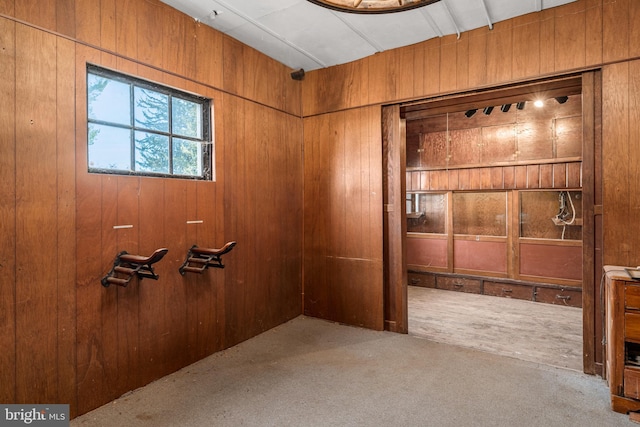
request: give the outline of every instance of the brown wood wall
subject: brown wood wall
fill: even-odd
[[[357,111],[368,111],[376,106],[488,88],[601,67],[603,71],[602,97],[603,107],[602,133],[603,181],[603,222],[604,238],[602,255],[605,264],[640,265],[640,234],[632,232],[640,219],[640,194],[636,189],[640,176],[640,147],[638,143],[640,130],[636,124],[640,119],[640,29],[640,2],[633,0],[579,0],[567,5],[496,23],[492,31],[486,27],[462,33],[460,37],[448,36],[385,52],[347,64],[307,73],[303,87],[302,103],[305,133],[305,153],[312,144],[330,143],[322,156],[305,156],[305,170],[320,167],[335,154],[330,147],[340,148],[346,140],[338,131],[343,125],[342,121],[333,122],[328,118],[348,115],[357,116]],[[341,224],[323,208],[336,200],[342,200],[348,192],[348,187],[333,188],[330,194],[318,194],[305,187],[305,210],[317,211],[319,223],[331,219],[335,227],[347,229],[346,217]],[[482,170],[483,176],[478,176],[478,188],[492,188],[494,179],[499,180],[498,189],[519,176],[515,171],[499,169],[495,175],[491,169]],[[412,188],[447,188],[451,188],[452,177],[420,176],[411,176]],[[305,245],[305,259],[311,259],[324,253],[328,245],[313,246]],[[381,114],[360,115],[371,120],[359,126],[378,126]],[[370,238],[382,239],[383,228],[366,230]],[[383,149],[381,139],[377,137],[370,142],[370,151]],[[382,204],[370,205],[370,216],[382,212]],[[328,123],[322,132],[312,133],[318,122]],[[541,170],[531,189],[547,176]],[[374,295],[381,291],[373,286],[367,291]],[[571,185],[579,186],[581,182],[572,178]],[[308,226],[304,235],[307,240],[310,232]],[[569,179],[580,175],[564,175]],[[360,166],[352,165],[353,172]]]
[[[381,131],[380,108],[372,107],[313,117],[305,120],[304,151],[305,166],[304,175],[305,200],[304,211],[304,314],[375,329],[382,329],[382,238],[378,231],[382,229],[382,213],[379,208],[382,204],[382,150],[378,143]]]
[[[300,118],[301,83],[290,79],[290,69],[154,0],[114,0],[97,2],[69,0],[0,0],[0,206],[0,401],[7,403],[70,403],[72,415],[83,413],[223,348],[228,348],[302,313],[302,122]],[[212,98],[215,118],[215,182],[87,174],[86,66],[89,62]],[[146,255],[163,246],[170,252],[155,267],[159,281],[134,279],[127,288],[101,286],[100,279],[110,268],[117,253],[123,250]],[[223,258],[226,269],[210,269],[202,275],[181,275],[177,272],[190,246],[216,247],[235,239],[238,246]],[[113,229],[114,225],[132,225],[125,229]]]

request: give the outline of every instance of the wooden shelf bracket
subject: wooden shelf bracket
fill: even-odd
[[[183,275],[187,272],[202,274],[208,267],[220,268],[224,268],[221,257],[232,250],[236,244],[235,240],[227,243],[221,248],[217,249],[201,248],[196,245],[192,246],[189,251],[184,262],[179,269],[180,274]]]
[[[141,279],[146,278],[157,280],[159,276],[154,271],[152,265],[161,260],[168,251],[168,248],[159,248],[152,255],[148,256],[133,255],[123,251],[118,254],[110,271],[102,278],[101,283],[105,288],[111,284],[126,287],[135,275]]]

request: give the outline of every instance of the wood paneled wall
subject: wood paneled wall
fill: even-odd
[[[352,63],[306,73],[303,89],[303,115],[308,116],[366,105],[424,98],[517,82],[579,70],[640,55],[638,19],[640,7],[634,0],[580,0],[566,5],[496,23],[491,30],[485,27],[462,33],[459,39],[454,35],[437,38],[406,47],[383,52]]]
[[[7,403],[70,403],[72,415],[83,413],[206,356],[249,338],[301,314],[303,191],[302,122],[300,118],[301,83],[292,80],[288,68],[154,0],[114,0],[95,2],[71,0],[0,0],[0,180],[0,336],[0,401]],[[212,98],[215,118],[215,182],[93,174],[87,174],[86,63],[92,63]],[[121,250],[146,255],[163,246],[169,249],[167,256],[154,266],[160,280],[134,279],[126,288],[101,286],[100,282]],[[190,246],[219,247],[227,241],[237,240],[237,247],[224,257],[225,269],[210,269],[202,275],[180,275],[178,270]],[[118,224],[132,228],[113,229]]]
[[[379,232],[382,228],[382,213],[379,208],[382,204],[382,152],[379,142],[381,128],[379,107],[370,107],[314,117],[305,120],[304,149],[305,166],[304,175],[305,200],[304,213],[304,314],[375,329],[382,329],[382,238]]]
[[[640,131],[634,124],[639,122],[640,81],[640,2],[632,0],[579,0],[569,4],[497,23],[491,31],[486,27],[462,33],[460,37],[448,36],[381,53],[351,63],[306,73],[303,87],[302,104],[305,133],[305,153],[311,146],[323,144],[326,151],[322,157],[305,155],[305,171],[322,168],[348,140],[341,133],[343,122],[330,119],[348,114],[357,118],[359,111],[367,111],[374,106],[460,93],[599,68],[603,70],[602,100],[603,106],[603,126],[594,130],[601,134],[603,166],[603,260],[605,264],[640,265],[640,234],[631,232],[640,218],[640,196],[636,188],[639,181],[640,147],[637,143]],[[316,212],[316,222],[347,231],[347,217],[340,223],[325,207],[345,198],[349,188],[335,188],[328,193],[319,193],[307,185],[305,189],[305,213]],[[511,179],[524,179],[519,175],[510,176],[511,171],[485,169],[478,177],[479,188],[501,187]],[[411,177],[412,188],[451,188],[451,176],[442,177]],[[304,259],[320,258],[329,248],[328,244],[305,245]],[[330,307],[328,289],[314,289],[315,295],[323,299],[313,301],[319,306]],[[369,238],[383,239],[383,228],[366,229]],[[371,121],[360,126],[378,126],[380,115],[360,114]],[[346,164],[346,173],[363,172],[361,164]],[[381,203],[370,207],[369,215],[377,215],[384,209]],[[377,134],[371,148],[382,149],[382,140]],[[548,175],[541,169],[533,185]],[[313,231],[312,226],[305,226],[305,240]],[[316,315],[333,318],[331,314],[317,311]],[[379,288],[370,288],[368,292],[377,296]],[[580,185],[580,180],[571,178],[571,185]],[[318,123],[323,123],[323,130],[317,131]],[[578,172],[567,177],[580,178]],[[333,299],[346,296],[330,294]]]

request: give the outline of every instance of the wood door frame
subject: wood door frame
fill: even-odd
[[[384,330],[408,334],[408,316],[406,248],[406,206],[405,202],[406,186],[406,131],[405,120],[400,117],[400,104],[382,107],[383,183],[383,272]]]
[[[597,287],[602,266],[602,248],[596,246],[602,240],[602,188],[601,120],[602,88],[600,70],[591,70],[580,74],[583,103],[583,143],[582,166],[583,216],[583,284],[582,288],[583,336],[583,369],[585,373],[602,375],[602,343],[597,331],[601,330],[602,320],[598,315],[599,309],[600,291]],[[383,257],[384,267],[384,321],[386,330],[408,334],[408,307],[407,294],[405,197],[406,191],[406,121],[401,115],[401,105],[382,106],[383,177],[384,229]],[[448,99],[457,100],[463,105],[465,101],[465,94],[455,95]],[[532,83],[523,82],[520,86],[545,82],[541,81]],[[562,81],[563,77],[559,76],[558,81]],[[519,85],[513,85],[516,90]]]

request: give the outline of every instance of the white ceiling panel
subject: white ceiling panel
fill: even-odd
[[[204,24],[212,27],[258,50],[293,69],[303,68],[308,71],[353,61],[382,51],[413,44],[437,37],[460,33],[522,15],[570,3],[576,0],[442,0],[436,3],[408,11],[384,14],[357,14],[338,12],[324,8],[305,0],[161,0],[165,3],[179,10]]]

